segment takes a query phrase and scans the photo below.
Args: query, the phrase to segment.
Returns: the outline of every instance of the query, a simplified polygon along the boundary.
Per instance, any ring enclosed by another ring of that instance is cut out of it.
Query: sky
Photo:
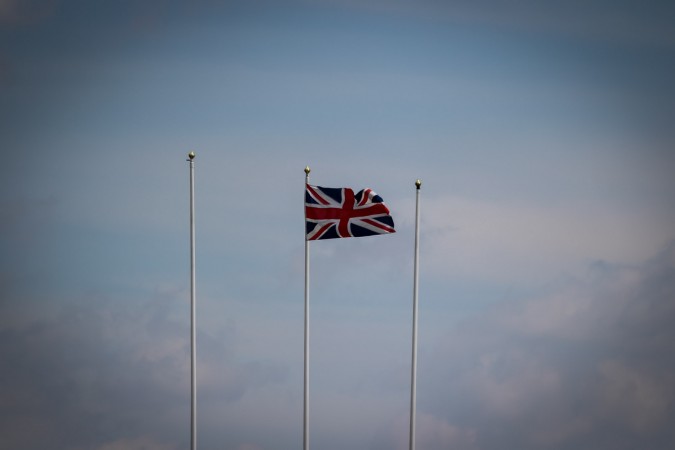
[[[176,1],[0,0],[0,250],[0,447],[17,449],[174,450],[190,447],[189,151],[195,151],[198,431],[199,449],[288,450],[302,446],[304,278],[304,167],[310,165],[312,185],[374,189],[390,208],[398,232],[384,236],[313,242],[310,247],[310,445],[319,450],[407,450],[411,356],[415,180],[421,179],[419,322],[417,396],[417,446],[418,450],[569,449],[671,449],[675,444],[675,87],[675,7],[666,1],[400,0]]]

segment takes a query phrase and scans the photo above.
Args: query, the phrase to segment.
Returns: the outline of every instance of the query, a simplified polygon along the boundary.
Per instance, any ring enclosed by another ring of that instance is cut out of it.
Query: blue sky
[[[675,442],[675,331],[675,122],[675,8],[665,2],[412,1],[408,0],[174,1],[0,0],[0,141],[3,151],[0,234],[0,435],[8,448],[125,449],[174,450],[189,444],[189,247],[187,151],[196,151],[199,440],[201,449],[263,450],[300,448],[302,440],[303,279],[303,168],[309,164],[315,185],[376,189],[392,211],[398,232],[389,236],[316,242],[311,246],[311,440],[313,449],[407,449],[415,180],[422,179],[418,408],[418,449],[572,449],[671,448]]]

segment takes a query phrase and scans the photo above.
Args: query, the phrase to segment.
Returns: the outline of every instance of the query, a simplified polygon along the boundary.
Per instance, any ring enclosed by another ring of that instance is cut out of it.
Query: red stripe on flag
[[[349,220],[353,217],[355,198],[353,190],[349,188],[343,188],[343,203],[342,208],[339,215],[338,232],[341,237],[350,237],[351,235],[349,231]]]
[[[331,207],[327,208],[319,207],[312,207],[312,205],[307,205],[306,208],[307,219],[320,221],[323,220],[337,220],[341,219],[346,211],[339,207]],[[385,205],[380,203],[376,203],[360,209],[352,209],[348,211],[350,218],[357,218],[380,214],[389,215],[389,211]]]

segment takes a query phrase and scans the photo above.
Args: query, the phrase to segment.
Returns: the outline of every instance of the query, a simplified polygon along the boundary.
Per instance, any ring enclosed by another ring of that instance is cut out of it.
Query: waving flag
[[[370,189],[364,189],[355,194],[351,188],[327,188],[306,184],[305,206],[306,228],[306,240],[313,240],[369,236],[373,235],[395,233],[394,223],[388,209],[380,196]]]

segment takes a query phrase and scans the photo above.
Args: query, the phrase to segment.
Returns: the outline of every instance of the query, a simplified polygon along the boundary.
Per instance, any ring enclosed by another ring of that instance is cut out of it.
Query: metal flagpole
[[[412,357],[411,380],[410,420],[409,449],[415,450],[415,427],[416,405],[416,383],[417,361],[417,339],[418,293],[419,263],[419,224],[420,220],[419,203],[421,182],[418,178],[415,183],[416,189],[415,235],[414,252],[414,273],[413,296],[413,316],[412,339]]]
[[[304,392],[303,415],[303,450],[309,450],[309,269],[310,265],[309,252],[309,242],[305,235],[305,275],[304,298],[304,378]],[[309,184],[309,177],[310,169],[307,165],[304,170],[306,175],[305,184]],[[303,206],[305,202],[303,195]],[[306,221],[306,211],[305,213],[305,223]],[[305,189],[305,196],[306,194],[306,186]]]
[[[194,196],[194,162],[195,154],[192,150],[188,155],[190,174],[190,249],[191,283],[191,450],[196,450],[197,433],[196,418],[196,312],[195,303],[196,299],[195,272],[195,219]]]

